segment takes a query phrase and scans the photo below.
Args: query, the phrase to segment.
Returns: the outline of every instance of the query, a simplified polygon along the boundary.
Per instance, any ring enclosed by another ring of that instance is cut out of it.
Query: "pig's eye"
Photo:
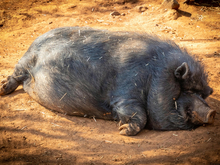
[[[191,112],[192,111],[192,107],[190,105],[188,108],[187,106],[187,110]]]
[[[200,96],[199,97],[204,99],[205,98],[204,94],[200,93],[195,93],[198,95],[196,96]]]
[[[187,107],[186,110],[186,114],[189,116],[191,116],[192,112],[192,107]]]
[[[194,94],[194,92],[190,90],[186,91],[187,94]]]

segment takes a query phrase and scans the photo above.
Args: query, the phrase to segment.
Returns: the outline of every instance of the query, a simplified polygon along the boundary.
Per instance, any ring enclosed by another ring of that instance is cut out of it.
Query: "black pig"
[[[191,129],[204,123],[212,123],[216,112],[209,108],[204,99],[212,93],[212,89],[208,86],[207,79],[207,75],[199,62],[198,62],[185,51],[182,51],[176,44],[171,41],[163,41],[156,37],[145,34],[140,34],[128,32],[111,32],[104,30],[97,30],[89,28],[71,27],[65,27],[52,30],[44,34],[36,39],[25,54],[20,60],[16,66],[13,74],[6,80],[2,82],[2,86],[0,90],[0,95],[8,94],[12,92],[21,84],[26,92],[33,98],[42,105],[53,110],[71,115],[86,116],[92,116],[98,118],[119,120],[121,125],[119,129],[121,134],[128,135],[135,135],[146,126],[151,129],[164,130]]]

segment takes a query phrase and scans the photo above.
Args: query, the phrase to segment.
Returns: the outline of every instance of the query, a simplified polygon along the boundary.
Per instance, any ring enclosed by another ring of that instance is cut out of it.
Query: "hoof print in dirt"
[[[185,50],[181,50],[173,41],[166,40],[162,40],[154,36],[129,32],[112,32],[105,30],[99,30],[86,27],[66,27],[54,29],[37,38],[32,44],[28,50],[15,67],[14,72],[7,80],[1,88],[1,95],[12,93],[21,83],[26,92],[34,99],[42,105],[50,109],[70,115],[85,116],[120,121],[120,134],[125,135],[135,135],[146,127],[150,129],[163,130],[193,129],[205,123],[213,123],[216,111],[210,109],[204,99],[208,97],[214,91],[208,85],[207,80],[207,76],[202,65],[192,57]]]
[[[144,6],[137,6],[137,10],[140,12],[145,12],[148,8],[149,7],[142,5]]]

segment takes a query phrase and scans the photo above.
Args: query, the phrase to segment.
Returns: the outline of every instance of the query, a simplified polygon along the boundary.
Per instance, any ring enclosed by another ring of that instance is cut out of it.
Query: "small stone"
[[[176,1],[178,0],[164,0],[161,6],[165,8],[172,9],[173,9],[177,10],[180,6],[180,4]]]
[[[120,16],[121,14],[119,12],[115,11],[109,14],[112,16]]]
[[[125,13],[122,13],[121,16],[125,16]]]

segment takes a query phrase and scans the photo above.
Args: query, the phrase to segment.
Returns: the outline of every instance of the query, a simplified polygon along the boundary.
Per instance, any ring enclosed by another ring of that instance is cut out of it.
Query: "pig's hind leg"
[[[30,68],[27,67],[27,65],[25,65],[27,61],[25,58],[22,58],[18,63],[15,68],[13,74],[7,77],[7,79],[1,81],[0,84],[0,95],[4,95],[12,93],[19,85],[23,84],[23,82],[29,77],[29,72],[28,72]]]

